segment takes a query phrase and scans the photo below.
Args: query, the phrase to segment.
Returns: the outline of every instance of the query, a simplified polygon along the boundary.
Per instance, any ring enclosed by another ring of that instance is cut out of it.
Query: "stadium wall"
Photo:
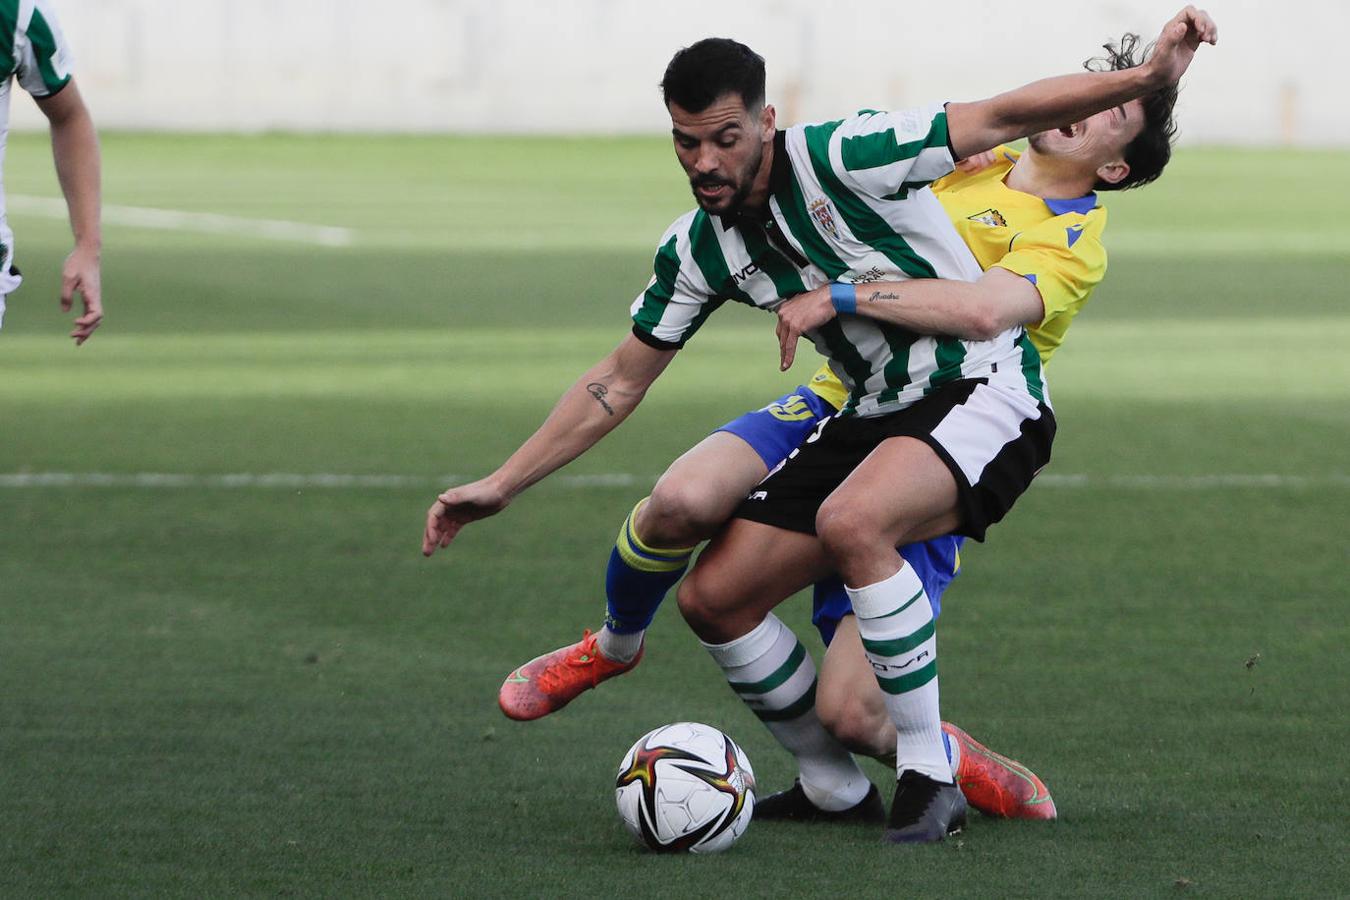
[[[802,0],[686,0],[682,3],[606,0],[406,0],[383,5],[350,0],[53,0],[75,51],[80,82],[104,128],[240,131],[303,130],[529,133],[655,133],[668,128],[654,88],[673,49],[712,33],[732,36],[751,44],[769,60],[770,92],[786,121],[839,116],[861,107],[892,107],[942,97],[977,98],[1034,78],[1074,69],[1105,40],[1129,28],[1150,37],[1181,4],[1176,0],[1087,0],[1076,2],[966,0],[960,3],[908,4],[870,0],[833,4]],[[1350,107],[1338,50],[1350,30],[1350,4],[1336,0],[1292,0],[1278,5],[1252,0],[1216,0],[1210,6],[1221,26],[1222,47],[1200,61],[1182,97],[1183,136],[1187,142],[1350,146]],[[40,125],[30,103],[16,101],[16,126]]]

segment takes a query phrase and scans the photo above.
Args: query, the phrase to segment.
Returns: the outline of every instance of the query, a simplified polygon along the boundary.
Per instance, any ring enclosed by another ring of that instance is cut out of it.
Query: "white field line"
[[[0,474],[0,489],[63,487],[125,487],[158,489],[204,488],[242,489],[261,488],[282,489],[423,488],[436,489],[467,482],[470,478],[459,474],[434,477],[387,474],[290,473],[232,473],[224,474],[19,472]],[[1135,490],[1207,490],[1219,488],[1261,489],[1300,489],[1350,486],[1350,474],[1340,473],[1310,476],[1266,474],[1128,475],[1102,476],[1054,473],[1040,476],[1035,483],[1050,488],[1109,488]],[[626,473],[606,473],[590,475],[561,475],[550,482],[571,489],[603,487],[629,488],[652,485],[657,476]]]
[[[103,223],[151,229],[232,235],[279,241],[287,241],[331,247],[346,247],[355,243],[355,231],[343,227],[315,225],[290,221],[242,217],[222,214],[106,204],[102,209]],[[68,216],[66,204],[60,199],[18,194],[7,197],[8,209],[42,217],[63,220]]]

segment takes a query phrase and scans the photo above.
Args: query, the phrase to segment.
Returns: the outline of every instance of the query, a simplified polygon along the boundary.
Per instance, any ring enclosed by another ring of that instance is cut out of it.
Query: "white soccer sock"
[[[597,635],[597,646],[602,655],[613,662],[624,663],[630,662],[637,654],[642,646],[645,630],[628,633],[618,633],[613,631],[605,624]]]
[[[822,810],[839,811],[856,805],[868,794],[871,784],[847,750],[824,727],[815,713],[816,670],[810,654],[787,626],[773,614],[747,635],[725,644],[703,644],[721,668],[731,686],[785,748],[798,760],[802,788],[810,801]]]
[[[861,588],[846,588],[852,604],[863,645],[884,694],[886,705],[897,730],[897,774],[910,768],[946,784],[954,781],[941,727],[934,622],[930,603],[921,582],[911,566],[905,565],[889,579]]]

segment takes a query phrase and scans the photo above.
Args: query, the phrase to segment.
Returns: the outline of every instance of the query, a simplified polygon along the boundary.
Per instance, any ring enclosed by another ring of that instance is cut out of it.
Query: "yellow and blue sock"
[[[626,663],[638,653],[644,634],[665,596],[683,575],[696,547],[662,549],[646,545],[637,535],[634,523],[639,511],[648,498],[644,498],[634,508],[621,527],[609,561],[606,578],[607,612],[604,627],[598,636],[599,649],[608,659]]]

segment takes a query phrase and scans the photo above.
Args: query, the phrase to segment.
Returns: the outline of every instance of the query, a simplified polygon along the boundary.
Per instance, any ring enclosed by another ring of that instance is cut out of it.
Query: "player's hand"
[[[1188,5],[1165,25],[1156,42],[1152,53],[1145,64],[1160,88],[1170,86],[1178,82],[1187,69],[1201,43],[1216,45],[1218,36],[1217,26],[1208,13]]]
[[[957,161],[955,165],[956,169],[965,173],[975,173],[993,165],[996,160],[996,155],[992,149]]]
[[[103,315],[101,292],[100,257],[98,250],[77,245],[65,261],[63,267],[60,305],[63,312],[68,312],[72,309],[75,295],[79,294],[83,307],[83,313],[74,320],[74,328],[70,335],[78,346],[89,338],[102,321]]]
[[[448,490],[441,494],[428,510],[422,545],[423,556],[431,556],[437,549],[447,547],[465,524],[497,514],[509,504],[510,497],[487,478],[472,483]]]
[[[780,346],[780,371],[787,371],[792,365],[798,340],[805,332],[820,327],[837,315],[831,300],[829,284],[787,300],[776,309],[778,320],[776,331]]]

